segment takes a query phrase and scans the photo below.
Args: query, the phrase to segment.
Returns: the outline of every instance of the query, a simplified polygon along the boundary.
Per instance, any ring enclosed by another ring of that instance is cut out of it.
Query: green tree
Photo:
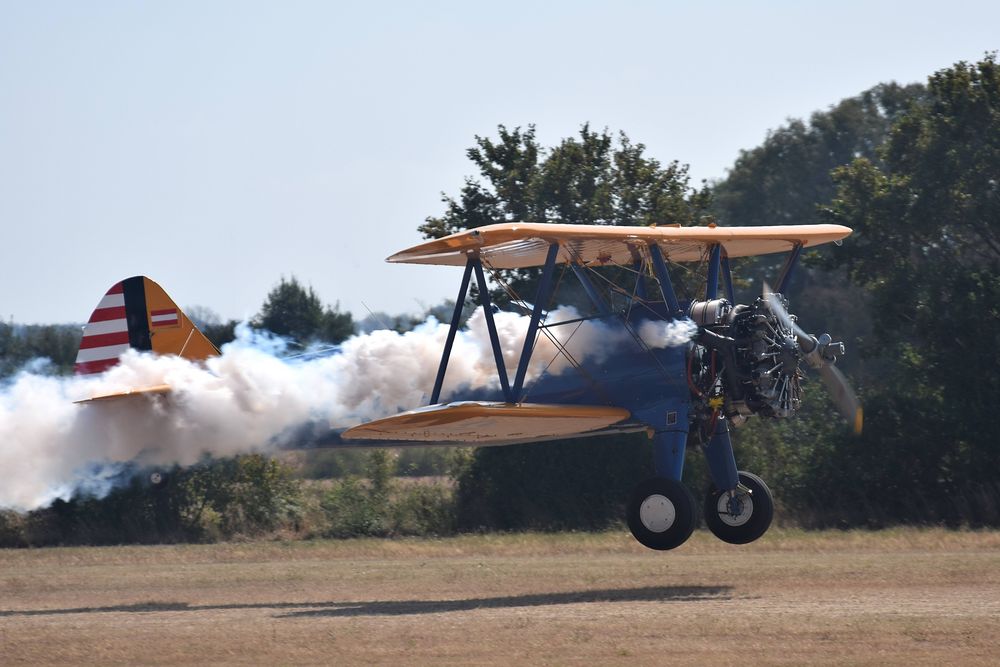
[[[829,468],[855,470],[874,467],[885,474],[868,490],[897,516],[908,520],[933,519],[1000,522],[995,472],[1000,466],[1000,448],[993,434],[995,407],[1000,396],[1000,300],[1000,71],[993,53],[976,64],[961,63],[930,76],[927,103],[911,106],[894,127],[877,160],[861,158],[836,172],[839,193],[824,217],[856,229],[844,253],[829,257],[829,263],[847,268],[851,279],[870,294],[877,344],[870,347],[869,354],[891,362],[879,381],[868,388],[867,432],[862,446],[843,448]]]
[[[312,287],[303,287],[294,276],[288,280],[282,277],[279,283],[269,293],[259,313],[253,323],[256,327],[265,329],[280,336],[288,337],[302,344],[313,341],[320,341],[330,343],[339,343],[354,333],[353,318],[349,312],[341,312],[338,306],[324,306],[318,295]]]
[[[576,137],[565,138],[556,146],[546,149],[538,145],[534,126],[509,130],[503,125],[498,126],[498,139],[476,136],[474,145],[466,154],[479,171],[479,178],[468,178],[457,197],[443,196],[446,211],[440,216],[427,218],[419,229],[427,238],[439,238],[455,232],[501,222],[531,222],[609,225],[692,224],[709,219],[710,194],[707,187],[692,188],[687,166],[674,161],[665,166],[655,159],[645,155],[645,145],[631,141],[624,132],[613,136],[608,130],[594,131],[585,123]],[[538,269],[499,271],[499,276],[520,295],[530,298],[539,273]],[[586,299],[566,291],[561,297],[564,304],[586,303]],[[508,295],[498,292],[493,299],[503,304]]]
[[[0,322],[0,378],[5,377],[15,372],[25,361],[25,354],[23,350],[23,342],[16,332],[15,327],[11,324]]]
[[[824,221],[821,210],[836,194],[832,171],[862,157],[879,162],[878,150],[887,137],[893,124],[914,104],[920,104],[926,97],[925,85],[884,83],[812,114],[808,121],[795,119],[772,131],[760,146],[742,151],[725,179],[713,185],[713,210],[722,225],[814,224]],[[848,344],[848,353],[840,364],[851,376],[865,380],[865,371],[880,372],[874,363],[862,368],[858,349],[871,339],[871,321],[867,314],[868,296],[862,287],[849,283],[843,270],[817,264],[822,256],[846,252],[834,247],[826,246],[806,252],[786,293],[792,308],[807,328],[827,331]],[[760,295],[763,279],[773,282],[784,259],[784,255],[767,255],[737,260],[733,267],[741,302]]]
[[[761,146],[742,151],[725,179],[713,186],[713,209],[723,225],[743,225],[809,224],[822,222],[819,207],[832,199],[837,189],[831,171],[862,157],[878,161],[878,150],[888,135],[891,127],[914,103],[918,103],[925,97],[925,87],[919,84],[901,85],[893,83],[878,85],[858,95],[841,101],[827,110],[813,113],[808,123],[797,118],[769,133]]]
[[[73,325],[19,325],[0,323],[0,378],[12,374],[23,368],[25,364],[33,360],[47,360],[46,368],[35,369],[58,374],[65,374],[72,371],[77,354],[81,335],[81,327]]]
[[[696,190],[691,187],[687,166],[674,161],[664,167],[660,162],[645,155],[645,145],[633,143],[622,131],[616,138],[606,130],[597,133],[585,123],[576,137],[567,138],[551,149],[543,149],[537,144],[534,125],[509,131],[504,125],[498,126],[498,140],[477,136],[467,155],[479,170],[480,180],[469,177],[457,198],[443,196],[447,211],[440,217],[430,217],[418,228],[427,238],[438,238],[454,232],[494,223],[519,221],[610,225],[691,224],[700,220],[707,212],[710,197],[707,188]]]

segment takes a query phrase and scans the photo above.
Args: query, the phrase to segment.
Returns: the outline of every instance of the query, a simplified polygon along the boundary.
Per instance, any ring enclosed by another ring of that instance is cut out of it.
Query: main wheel
[[[665,478],[655,477],[640,483],[634,490],[627,509],[627,521],[632,534],[640,543],[649,548],[659,550],[668,550],[678,547],[688,539],[693,531],[696,519],[694,498],[690,492],[681,482]]]
[[[751,473],[739,471],[739,483],[750,490],[749,494],[738,489],[731,497],[730,493],[714,489],[707,494],[704,507],[704,517],[709,528],[719,539],[732,544],[747,544],[760,538],[770,526],[773,516],[773,498],[770,490],[761,478]]]

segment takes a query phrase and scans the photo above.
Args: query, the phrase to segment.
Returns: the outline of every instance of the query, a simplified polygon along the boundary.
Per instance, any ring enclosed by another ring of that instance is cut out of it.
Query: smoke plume
[[[317,422],[338,429],[427,404],[449,326],[430,319],[409,332],[377,331],[348,339],[330,356],[310,356],[298,361],[281,358],[283,343],[240,325],[235,342],[225,345],[220,356],[203,363],[128,351],[119,364],[100,376],[52,377],[25,370],[0,387],[0,508],[35,509],[82,488],[104,493],[111,487],[107,472],[123,462],[146,466],[191,465],[206,455],[225,456],[274,448],[299,425]],[[539,335],[528,374],[529,380],[544,372],[558,375],[569,367],[558,348],[563,345],[577,361],[598,360],[631,337],[624,329],[591,320],[548,329],[560,343]],[[497,386],[495,363],[482,309],[477,310],[456,338],[441,399],[462,398],[455,392],[488,389]],[[509,373],[513,375],[527,328],[528,317],[498,312],[495,317]],[[648,347],[679,345],[690,340],[697,327],[689,321],[643,324],[638,333]],[[93,396],[162,384],[171,386],[169,394],[115,399],[79,404],[73,402]],[[548,315],[549,322],[579,318],[574,308],[559,308]]]

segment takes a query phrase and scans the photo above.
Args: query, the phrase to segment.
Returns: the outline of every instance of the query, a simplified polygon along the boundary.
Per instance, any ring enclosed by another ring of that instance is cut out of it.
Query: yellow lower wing
[[[421,442],[467,442],[471,444],[487,444],[574,436],[605,428],[629,418],[630,411],[617,407],[477,402],[459,402],[422,408],[356,426],[340,434],[347,440],[385,440]]]

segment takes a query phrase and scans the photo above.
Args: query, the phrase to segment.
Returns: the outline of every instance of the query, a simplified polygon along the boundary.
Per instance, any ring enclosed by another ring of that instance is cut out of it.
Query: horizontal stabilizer
[[[382,440],[447,443],[494,444],[517,441],[575,436],[608,427],[631,417],[629,411],[619,407],[534,404],[517,404],[486,402],[456,402],[425,407],[356,426],[340,434],[346,440]]]
[[[171,387],[165,384],[161,384],[148,387],[129,389],[122,391],[96,395],[86,399],[79,400],[73,402],[79,404],[125,398],[130,397],[158,395],[163,395],[171,392]]]

